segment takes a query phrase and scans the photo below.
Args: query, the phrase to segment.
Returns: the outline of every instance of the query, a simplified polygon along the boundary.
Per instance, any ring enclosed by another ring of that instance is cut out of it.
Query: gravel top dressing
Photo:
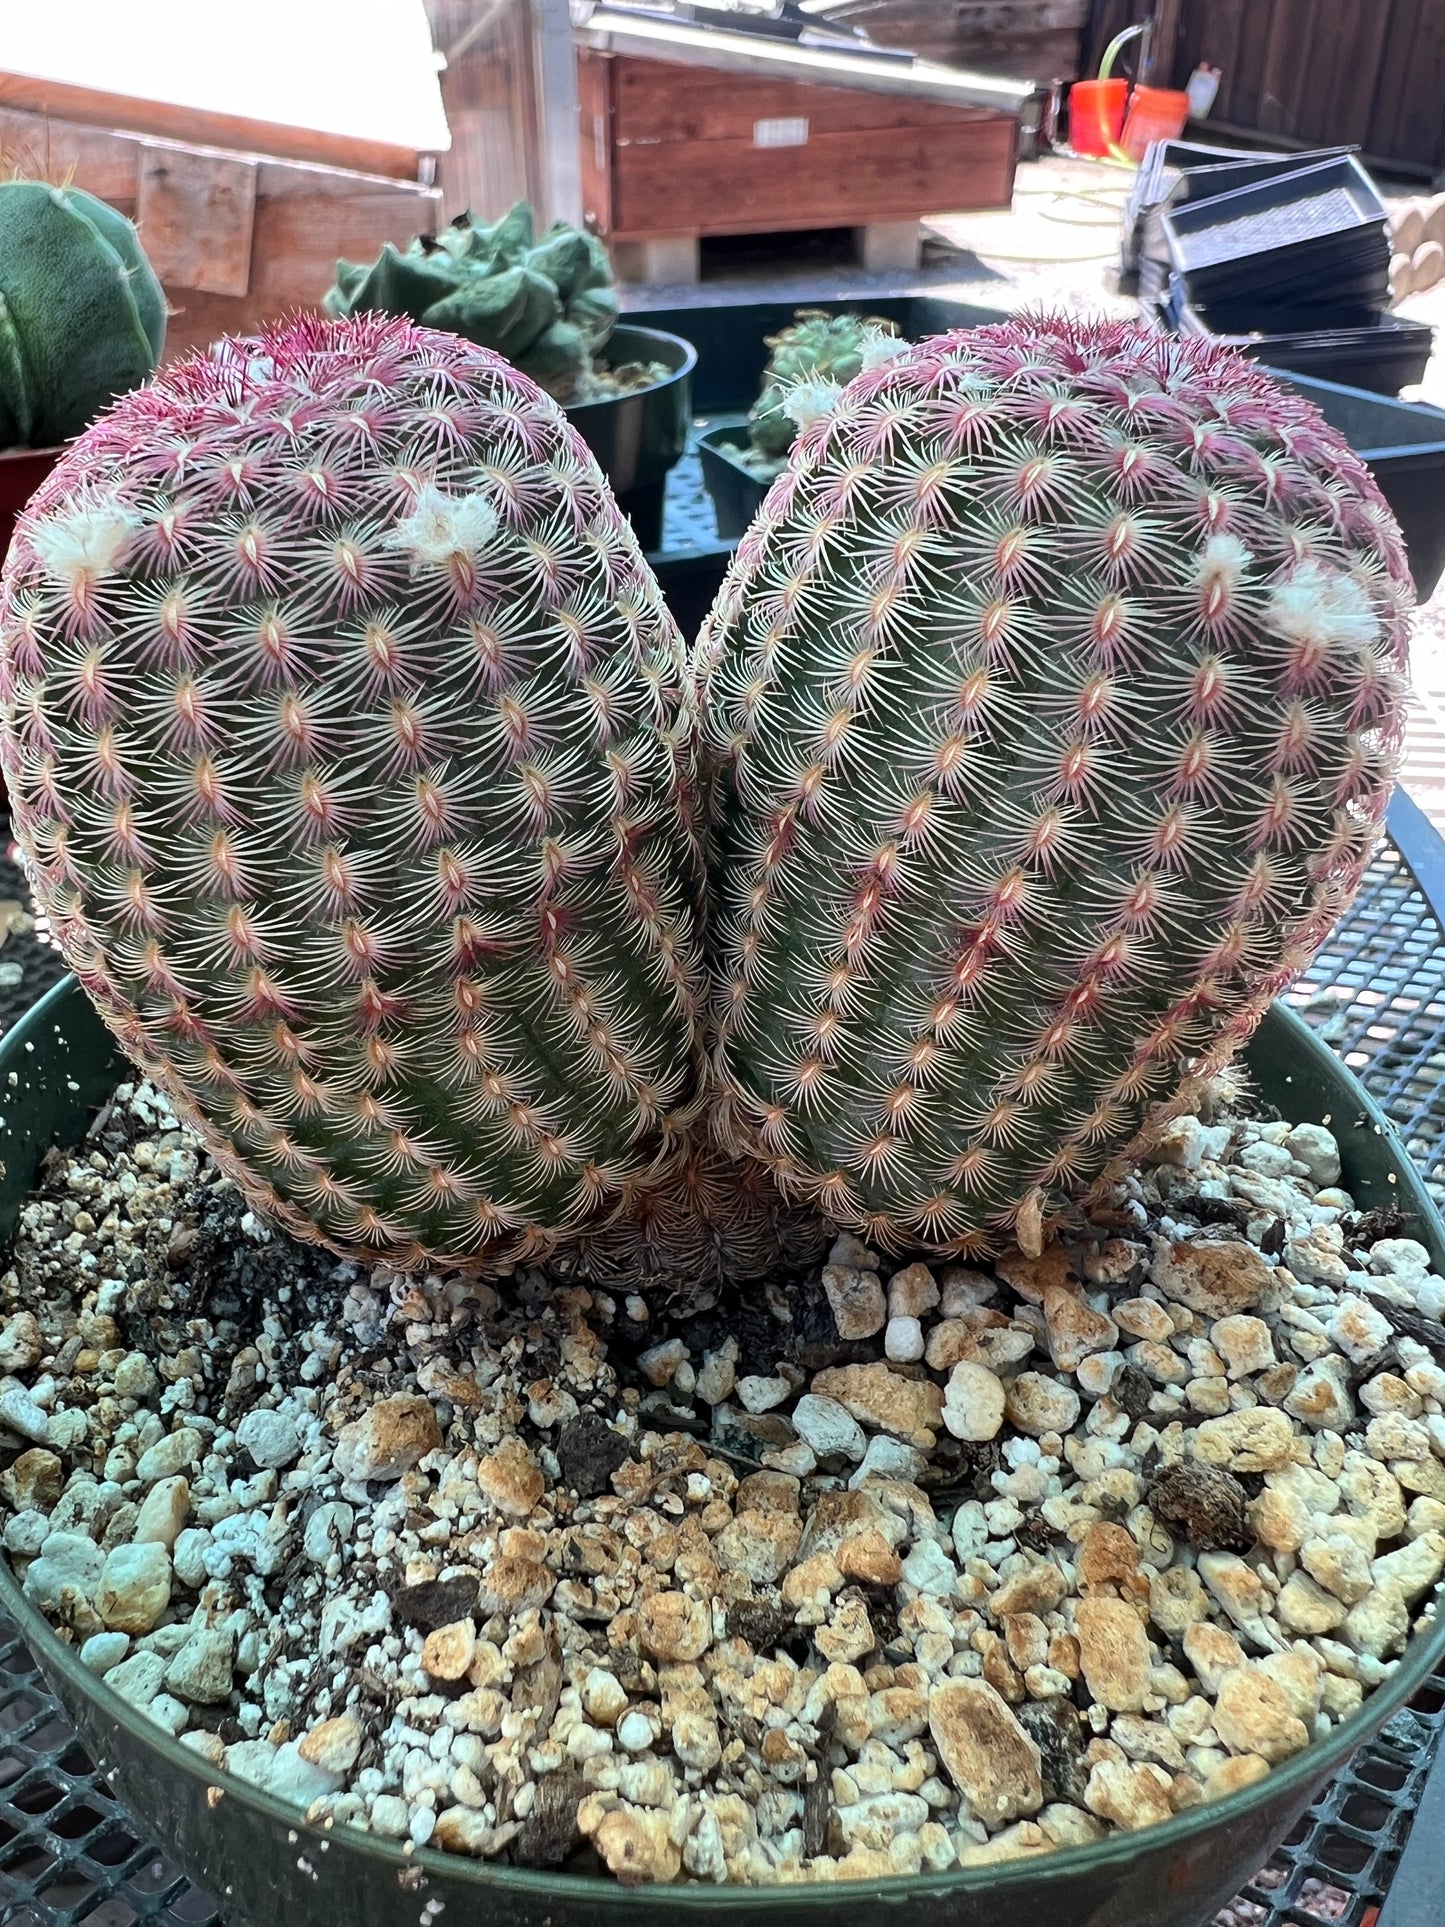
[[[332,1822],[463,1854],[644,1882],[768,1883],[916,1873],[1048,1851],[1149,1824],[1249,1785],[1349,1716],[1392,1671],[1445,1566],[1445,1285],[1400,1224],[1354,1211],[1329,1131],[1219,1110],[1170,1124],[1151,1159],[1063,1241],[984,1270],[914,1263],[893,1271],[848,1236],[817,1266],[688,1317],[526,1269],[499,1287],[359,1267],[265,1230],[148,1085],[123,1085],[80,1150],[51,1155],[0,1284],[0,1476],[5,1548],[29,1595],[109,1685],[204,1758]]]

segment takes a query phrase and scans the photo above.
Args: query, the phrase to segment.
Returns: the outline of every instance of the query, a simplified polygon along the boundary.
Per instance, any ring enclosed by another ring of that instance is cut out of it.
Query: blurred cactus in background
[[[105,203],[76,188],[18,179],[0,183],[0,449],[49,447],[71,439],[114,398],[144,381],[154,371],[163,348],[166,318],[165,295],[141,247],[134,225]]]
[[[341,317],[372,311],[404,316],[429,327],[448,330],[501,354],[562,403],[585,399],[593,359],[606,343],[619,309],[606,248],[598,238],[559,221],[537,240],[532,207],[521,202],[491,226],[462,214],[439,234],[416,237],[403,252],[388,243],[372,264],[337,261],[336,282],[322,301],[326,314]]]
[[[837,392],[874,359],[884,359],[905,349],[894,323],[882,318],[804,309],[797,311],[792,324],[766,340],[771,352],[758,397],[748,414],[751,448],[770,465],[779,467],[793,446],[799,428],[787,405],[795,389],[825,383],[831,391]]]

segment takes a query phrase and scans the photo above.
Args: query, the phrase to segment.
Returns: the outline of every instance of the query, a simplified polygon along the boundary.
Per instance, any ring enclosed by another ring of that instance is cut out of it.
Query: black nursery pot
[[[692,374],[698,358],[694,346],[680,337],[655,329],[622,323],[613,328],[604,353],[611,365],[632,361],[662,364],[670,371],[664,380],[636,393],[568,406],[568,417],[595,455],[623,509],[629,517],[643,549],[652,553],[661,547],[665,477],[685,452],[692,421]]]
[[[641,1918],[663,1927],[876,1927],[889,1918],[912,1927],[1199,1927],[1250,1878],[1341,1764],[1445,1665],[1445,1618],[1412,1643],[1393,1677],[1347,1722],[1248,1790],[1137,1833],[1117,1833],[1090,1847],[911,1879],[745,1889],[696,1885],[627,1889],[609,1879],[516,1869],[424,1850],[412,1853],[355,1829],[307,1827],[295,1810],[246,1783],[215,1772],[90,1674],[25,1598],[0,1558],[0,1606],[15,1618],[92,1754],[124,1800],[183,1870],[214,1895],[228,1921],[283,1927],[411,1927],[443,1917],[449,1927],[636,1927]],[[0,1041],[0,1239],[8,1242],[42,1159],[52,1145],[72,1146],[128,1068],[73,978],[64,980]],[[1276,1004],[1247,1050],[1260,1096],[1294,1121],[1328,1122],[1340,1142],[1344,1183],[1363,1210],[1389,1204],[1403,1211],[1439,1266],[1445,1263],[1445,1228],[1390,1125],[1356,1080],[1292,1012]]]
[[[725,425],[706,430],[698,438],[697,449],[705,485],[713,504],[719,538],[736,542],[744,535],[762,505],[770,484],[753,473],[740,456],[750,443],[746,425]]]

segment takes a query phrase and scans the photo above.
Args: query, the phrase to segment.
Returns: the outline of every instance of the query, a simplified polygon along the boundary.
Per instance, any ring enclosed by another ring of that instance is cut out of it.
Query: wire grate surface
[[[222,1916],[214,1901],[175,1867],[109,1794],[11,1622],[0,1615],[0,1927],[258,1927]],[[1445,1204],[1445,932],[1394,843],[1386,842],[1357,901],[1292,997],[1340,1052],[1393,1119],[1436,1196]],[[1205,1927],[1389,1927],[1387,1899],[1445,1731],[1445,1675],[1433,1681],[1349,1762],[1246,1888]],[[42,931],[16,941],[10,960],[23,963],[23,981],[0,987],[1,1031],[61,973]],[[697,548],[715,544],[715,525],[694,456],[675,473],[670,495]],[[1445,1839],[1421,1836],[1410,1855],[1445,1859]],[[24,894],[16,873],[0,856],[0,894]]]

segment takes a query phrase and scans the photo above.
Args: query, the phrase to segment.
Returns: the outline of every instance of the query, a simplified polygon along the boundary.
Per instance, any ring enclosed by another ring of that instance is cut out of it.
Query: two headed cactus
[[[593,358],[606,344],[619,309],[605,245],[596,236],[558,221],[538,241],[531,207],[524,201],[493,225],[484,224],[463,213],[438,235],[417,236],[403,253],[388,243],[373,264],[338,261],[335,284],[322,302],[326,313],[340,318],[374,311],[405,316],[428,327],[446,330],[500,354],[563,403],[585,399]]]
[[[143,382],[154,371],[162,351],[166,319],[165,298],[130,222],[105,203],[76,188],[16,179],[0,183],[0,449],[52,447],[73,437],[115,396]]]
[[[4,760],[37,890],[68,959],[127,1048],[181,1103],[259,1205],[342,1251],[470,1265],[593,1235],[617,1199],[656,1245],[668,1236],[668,1186],[726,1225],[726,1169],[688,1133],[709,1098],[722,1136],[794,1194],[884,1243],[980,1252],[1107,1165],[1189,1060],[1223,1061],[1319,942],[1357,884],[1384,809],[1401,722],[1407,576],[1397,533],[1363,466],[1311,408],[1229,353],[1116,325],[1029,320],[930,341],[864,370],[808,428],[740,550],[691,665],[602,479],[555,404],[490,353],[399,320],[297,325],[178,366],[93,428],[34,502],[0,593]],[[708,768],[706,837],[694,819],[693,712],[700,704]],[[744,1188],[753,1245],[778,1231],[756,1179]],[[714,984],[713,1087],[706,1090],[702,994]]]

